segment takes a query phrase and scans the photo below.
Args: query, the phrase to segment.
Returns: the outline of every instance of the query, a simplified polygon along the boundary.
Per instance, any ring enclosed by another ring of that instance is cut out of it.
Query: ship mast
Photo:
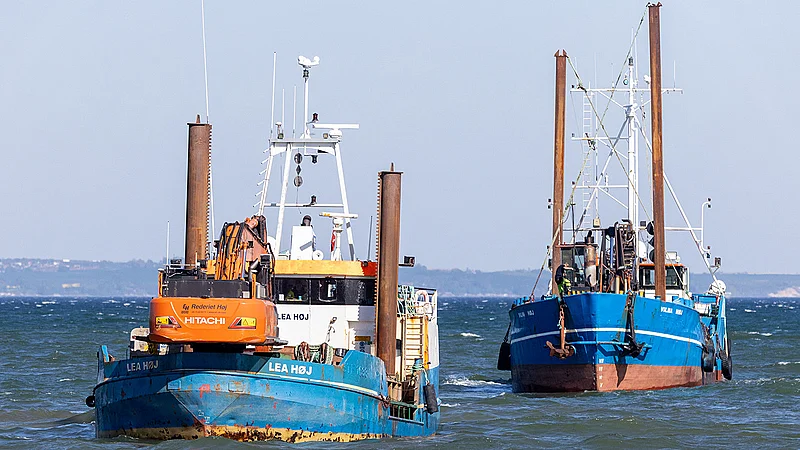
[[[662,140],[662,107],[661,76],[660,25],[660,11],[661,3],[648,4],[651,87],[652,158],[652,175],[654,230],[654,255],[655,277],[655,296],[666,302],[666,269],[664,207],[664,182]]]
[[[554,139],[554,190],[552,203],[553,213],[553,233],[551,270],[553,274],[561,264],[561,255],[560,246],[563,242],[564,182],[564,145],[565,127],[566,63],[567,54],[564,49],[555,52],[556,64],[555,122]],[[559,292],[555,280],[554,275],[551,282],[552,292]]]

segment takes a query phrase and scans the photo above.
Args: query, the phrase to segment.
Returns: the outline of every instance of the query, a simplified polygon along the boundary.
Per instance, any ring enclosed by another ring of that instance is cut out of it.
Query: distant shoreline
[[[164,262],[136,260],[125,262],[71,260],[65,259],[7,258],[0,260],[0,298],[25,297],[71,297],[75,298],[142,297],[151,297],[156,294],[157,284],[156,274]],[[400,273],[400,283],[436,288],[441,298],[466,297],[495,297],[518,298],[529,295],[539,273],[538,269],[511,270],[491,272],[455,269],[429,269],[421,265],[411,268],[401,268]],[[718,277],[727,284],[730,298],[800,298],[800,274],[719,273]],[[704,292],[712,280],[710,274],[691,274],[691,285],[693,292]],[[540,296],[546,291],[550,273],[545,270],[539,280],[535,295]]]

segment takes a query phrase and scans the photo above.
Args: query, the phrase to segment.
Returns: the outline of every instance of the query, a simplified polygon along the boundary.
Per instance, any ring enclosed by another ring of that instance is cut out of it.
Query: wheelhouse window
[[[684,290],[684,275],[685,267],[681,266],[667,266],[666,275],[666,285],[668,289],[677,289]]]
[[[570,282],[573,287],[586,285],[585,274],[584,270],[585,264],[585,248],[580,246],[561,247],[561,261],[564,266],[564,275]]]
[[[666,288],[684,290],[686,285],[685,280],[685,274],[686,268],[680,265],[674,266],[671,265],[666,267]],[[652,267],[642,267],[640,270],[640,282],[642,287],[646,289],[653,289],[655,286],[655,269]]]
[[[274,285],[277,303],[289,304],[346,305],[372,306],[375,304],[375,279],[353,279],[328,277],[330,278],[275,278]]]
[[[655,270],[652,268],[642,268],[640,272],[641,273],[640,280],[641,284],[643,288],[654,288],[655,284]]]
[[[308,279],[290,278],[276,279],[277,297],[278,302],[285,303],[299,303],[308,302]]]
[[[375,299],[375,280],[354,280],[357,284],[357,299],[358,305],[365,306],[373,306]]]
[[[330,303],[336,302],[338,300],[337,291],[337,280],[329,278],[319,280],[319,293],[318,298],[321,302]]]

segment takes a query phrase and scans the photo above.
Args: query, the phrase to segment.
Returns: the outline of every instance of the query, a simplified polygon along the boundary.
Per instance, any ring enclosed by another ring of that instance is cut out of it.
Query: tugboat
[[[357,129],[355,124],[320,124],[316,112],[299,137],[287,137],[279,123],[269,141],[267,164],[257,213],[241,222],[225,223],[212,247],[208,242],[211,124],[189,123],[187,206],[185,259],[171,260],[158,274],[158,294],[150,301],[149,326],[132,329],[127,358],[114,358],[105,345],[99,349],[97,383],[86,404],[95,408],[97,437],[106,438],[120,435],[150,439],[194,438],[217,436],[238,440],[337,441],[432,435],[439,424],[438,380],[439,376],[437,290],[398,285],[401,173],[393,169],[378,173],[377,261],[356,258],[350,221],[358,216],[350,213],[345,189],[341,146],[343,129]],[[338,203],[317,202],[314,195],[306,205],[286,202],[290,164],[297,165],[294,186],[301,186],[300,167],[304,160],[315,162],[326,157],[334,157],[341,197]],[[317,246],[310,214],[291,230],[289,249],[282,246],[283,221],[288,210],[297,208],[308,211],[321,207],[320,217],[332,219],[331,251],[327,258]],[[281,155],[285,158],[280,200],[269,204],[267,196],[273,160]],[[308,118],[308,70],[319,61],[301,57],[306,96],[304,118]],[[277,207],[279,216],[273,228],[269,227],[264,210]],[[349,259],[342,259],[342,231],[347,237]],[[414,257],[405,257],[403,265],[413,265]],[[311,130],[325,131],[316,137]]]
[[[675,252],[665,252],[664,183],[673,191],[663,172],[661,117],[661,96],[665,90],[661,85],[660,42],[660,3],[648,7],[650,39],[650,76],[643,76],[648,88],[640,89],[632,53],[627,54],[627,73],[620,73],[624,88],[592,89],[579,78],[571,90],[583,96],[586,128],[577,140],[582,141],[585,151],[582,168],[566,206],[564,202],[564,132],[567,52],[556,52],[556,105],[553,233],[548,248],[552,278],[548,294],[538,299],[527,297],[516,301],[509,312],[510,326],[499,353],[498,369],[511,371],[512,390],[519,393],[660,389],[684,386],[696,386],[732,377],[730,342],[727,335],[725,284],[715,276],[721,259],[709,264],[710,255],[672,192],[687,226],[670,228],[689,232],[714,280],[707,293],[693,294],[689,289],[689,272]],[[638,189],[638,146],[641,130],[642,103],[637,100],[650,93],[652,132],[653,220],[639,221],[642,194]],[[618,137],[609,137],[594,102],[600,96],[612,101],[616,90],[628,95],[624,102],[625,120]],[[596,197],[604,193],[626,207],[628,216],[610,226],[601,227]],[[627,156],[627,167],[621,167],[628,182],[615,186],[608,183],[609,165]],[[577,189],[585,189],[582,214],[576,217],[574,209]],[[563,240],[565,219],[572,212],[572,240]],[[598,159],[597,147],[603,145],[610,150],[604,166]],[[615,187],[627,190],[627,203],[612,196]],[[616,144],[627,141],[627,154],[621,157]],[[593,113],[599,123],[593,128]],[[648,253],[648,240],[653,247]]]

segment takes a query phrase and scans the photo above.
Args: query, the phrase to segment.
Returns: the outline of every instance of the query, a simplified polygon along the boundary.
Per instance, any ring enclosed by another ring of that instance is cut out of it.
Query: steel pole
[[[207,245],[209,214],[209,187],[211,124],[200,123],[200,116],[198,115],[195,123],[189,123],[187,185],[185,256],[184,260],[186,265],[195,265],[198,258],[207,259]]]
[[[555,53],[556,63],[555,115],[554,148],[554,186],[552,207],[553,215],[552,236],[554,236],[551,269],[552,275],[561,264],[560,244],[563,240],[564,182],[564,152],[565,118],[566,76],[566,61],[567,55],[564,50],[560,50]],[[559,292],[553,275],[552,280],[552,292]]]
[[[384,362],[387,376],[391,377],[395,375],[395,370],[397,327],[398,273],[400,225],[401,173],[392,170],[379,172],[379,205],[377,225],[378,233],[378,290],[376,324],[377,356]]]
[[[650,56],[652,146],[652,174],[654,234],[655,295],[666,302],[666,270],[664,210],[664,180],[662,142],[662,90],[660,36],[660,11],[661,3],[648,5],[649,19],[649,34]]]

